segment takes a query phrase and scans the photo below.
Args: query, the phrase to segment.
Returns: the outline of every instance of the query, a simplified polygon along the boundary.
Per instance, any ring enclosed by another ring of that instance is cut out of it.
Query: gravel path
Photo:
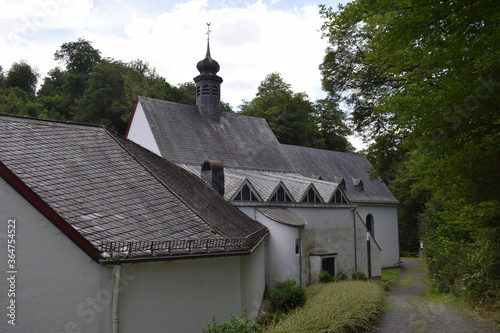
[[[405,260],[401,266],[401,272],[398,278],[398,282],[393,286],[389,296],[386,299],[387,307],[381,318],[381,323],[379,329],[375,333],[397,333],[401,332],[421,333],[436,332],[443,333],[447,332],[452,333],[500,333],[500,331],[487,322],[476,319],[469,315],[453,309],[447,305],[430,301],[421,297],[427,288],[425,282],[425,263],[421,261],[411,260]]]

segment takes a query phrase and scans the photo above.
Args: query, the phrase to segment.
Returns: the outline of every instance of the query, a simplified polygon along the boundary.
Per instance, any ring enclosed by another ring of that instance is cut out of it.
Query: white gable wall
[[[161,154],[146,117],[143,109],[140,102],[138,102],[136,107],[130,127],[127,134],[127,138],[136,143],[160,156]]]
[[[381,248],[381,267],[390,267],[399,266],[400,262],[399,249],[398,222],[398,214],[396,206],[370,205],[360,205],[358,208],[358,212],[365,221],[368,214],[373,215],[374,227],[374,237],[380,246]]]
[[[2,269],[0,273],[0,302],[3,310],[1,327],[3,332],[109,332],[111,327],[109,307],[112,278],[112,269],[104,269],[94,261],[0,177],[0,240]],[[7,294],[9,287],[7,279],[7,224],[9,219],[16,219],[16,288],[15,297],[17,314],[15,327],[7,324],[6,307],[10,299]]]

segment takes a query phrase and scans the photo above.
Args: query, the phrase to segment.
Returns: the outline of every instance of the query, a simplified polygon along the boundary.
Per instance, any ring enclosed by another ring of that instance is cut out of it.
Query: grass
[[[387,269],[382,269],[381,279],[384,281],[392,283],[396,281],[399,274],[401,270],[400,268],[385,268]]]
[[[307,333],[330,333],[353,332],[365,332],[374,329],[384,305],[385,293],[379,284],[362,281],[345,281],[339,282],[315,285],[306,288],[307,301],[304,307],[298,309],[286,316],[276,324],[271,325],[264,330],[265,333],[292,333],[296,332]]]

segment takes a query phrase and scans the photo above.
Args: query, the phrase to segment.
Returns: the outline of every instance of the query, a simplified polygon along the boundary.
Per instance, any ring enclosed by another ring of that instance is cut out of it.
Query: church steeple
[[[194,78],[194,80],[196,87],[196,105],[201,113],[201,114],[215,122],[219,122],[221,113],[220,108],[220,86],[223,81],[217,74],[220,69],[219,63],[211,58],[209,41],[210,27],[210,23],[207,23],[208,27],[207,36],[207,50],[205,58],[197,63],[197,68],[200,74]]]

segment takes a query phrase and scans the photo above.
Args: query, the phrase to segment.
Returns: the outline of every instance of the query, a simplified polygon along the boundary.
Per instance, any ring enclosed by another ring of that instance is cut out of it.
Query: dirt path
[[[500,331],[487,322],[476,319],[469,315],[456,310],[444,304],[432,302],[421,297],[427,288],[425,283],[426,271],[424,262],[415,260],[404,260],[401,266],[401,273],[399,274],[398,281],[393,287],[389,295],[386,300],[387,304],[387,308],[381,318],[381,323],[379,328],[376,333],[401,333],[405,332],[414,333],[424,333],[436,332],[443,333],[447,332],[452,333],[499,333]]]

